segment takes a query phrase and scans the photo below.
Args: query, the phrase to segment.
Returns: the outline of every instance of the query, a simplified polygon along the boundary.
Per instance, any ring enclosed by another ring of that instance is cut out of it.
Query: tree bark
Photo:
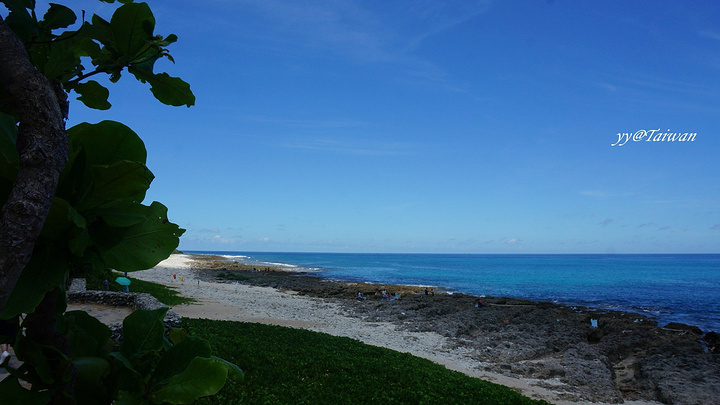
[[[0,310],[4,306],[22,271],[30,259],[36,239],[39,235],[50,208],[61,172],[68,159],[68,147],[65,123],[67,116],[67,97],[61,86],[53,87],[44,75],[37,71],[30,61],[24,45],[0,17],[0,83],[6,95],[19,113],[19,129],[17,139],[17,150],[20,158],[19,171],[11,193],[0,214]]]

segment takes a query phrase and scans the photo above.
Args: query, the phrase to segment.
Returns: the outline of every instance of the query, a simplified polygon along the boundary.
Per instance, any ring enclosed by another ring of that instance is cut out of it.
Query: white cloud
[[[410,144],[399,142],[385,142],[352,138],[342,139],[316,138],[296,138],[287,141],[280,146],[292,149],[300,149],[316,151],[367,156],[391,156],[411,154],[412,148]]]

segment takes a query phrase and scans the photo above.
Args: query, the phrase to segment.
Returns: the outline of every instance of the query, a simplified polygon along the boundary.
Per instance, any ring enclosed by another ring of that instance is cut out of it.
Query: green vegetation
[[[194,302],[197,300],[181,296],[175,287],[166,286],[161,284],[145,281],[130,277],[127,277],[133,282],[130,286],[130,291],[132,292],[147,293],[153,296],[165,305],[172,306],[184,304],[189,304]],[[110,284],[110,289],[113,291],[121,291],[122,289],[120,285],[114,282],[115,277],[123,276],[121,275],[123,274],[115,272],[112,279],[113,280]]]
[[[0,382],[1,403],[22,404],[187,404],[202,396],[215,394],[229,378],[242,379],[242,372],[235,366],[211,355],[209,344],[177,331],[167,339],[162,321],[166,310],[136,311],[123,322],[123,341],[119,352],[110,352],[111,330],[83,311],[66,312],[66,294],[64,285],[69,276],[90,275],[91,283],[108,276],[108,267],[125,273],[151,268],[174,252],[184,230],[168,220],[166,207],[158,202],[142,204],[154,176],[146,165],[147,153],[143,140],[130,128],[119,122],[81,123],[65,130],[71,92],[90,109],[108,110],[109,90],[90,77],[101,75],[116,83],[125,71],[147,85],[157,100],[170,106],[194,105],[195,97],[184,80],[154,71],[157,60],[173,59],[166,48],[178,39],[176,35],[155,35],[155,18],[148,4],[120,0],[109,21],[98,15],[78,14],[67,6],[50,3],[47,10],[35,10],[35,0],[0,0],[8,14],[0,17],[0,131],[0,204],[3,208],[0,235],[0,319],[14,319],[26,313],[22,326],[26,332],[15,335],[15,356],[24,363],[17,369],[5,365],[11,376]],[[159,300],[178,300],[168,290],[135,280],[135,289],[150,289]]]
[[[382,403],[405,404],[547,404],[547,402],[528,399],[512,389],[470,377],[412,355],[367,345],[349,338],[335,337],[326,334],[283,327],[238,322],[183,319],[183,323],[189,332],[210,342],[215,353],[242,368],[246,374],[245,383],[228,383],[216,396],[199,399],[198,404],[359,404]]]

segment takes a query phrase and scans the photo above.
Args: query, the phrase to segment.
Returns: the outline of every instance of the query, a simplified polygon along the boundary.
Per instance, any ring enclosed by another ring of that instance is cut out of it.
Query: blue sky
[[[190,109],[162,106],[143,85],[126,76],[111,89],[112,110],[98,113],[73,102],[69,124],[114,119],[128,124],[147,142],[149,168],[157,175],[147,198],[168,205],[170,219],[187,229],[179,248],[189,250],[365,252],[534,253],[607,253],[720,252],[720,3],[712,1],[456,1],[150,0],[157,21],[156,34],[178,34],[179,42],[169,47],[177,63],[159,67],[189,82],[198,102]],[[643,130],[697,134],[693,142],[633,142],[617,147],[618,134]],[[90,0],[73,2],[74,8],[109,17],[114,7]]]

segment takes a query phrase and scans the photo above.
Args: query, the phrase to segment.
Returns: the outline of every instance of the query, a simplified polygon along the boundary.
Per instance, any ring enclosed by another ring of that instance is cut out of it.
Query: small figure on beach
[[[184,278],[182,275],[180,278],[181,283],[182,282],[184,282]]]
[[[362,292],[358,292],[357,297],[358,300],[366,300],[367,298]]]
[[[429,295],[429,291],[428,288],[425,288],[424,293],[425,295]]]
[[[177,278],[177,275],[175,274],[173,274],[173,280],[174,282]]]
[[[106,279],[102,281],[103,290],[105,291],[109,291],[109,281]]]
[[[483,303],[481,299],[479,298],[478,298],[475,304],[476,309],[477,308],[481,308],[483,307]]]
[[[4,363],[5,361],[9,361],[10,355],[9,351],[9,346],[14,345],[15,340],[19,327],[19,317],[15,317],[8,320],[0,320],[0,335],[10,339],[4,339],[9,343],[4,343],[0,344],[0,364]]]

